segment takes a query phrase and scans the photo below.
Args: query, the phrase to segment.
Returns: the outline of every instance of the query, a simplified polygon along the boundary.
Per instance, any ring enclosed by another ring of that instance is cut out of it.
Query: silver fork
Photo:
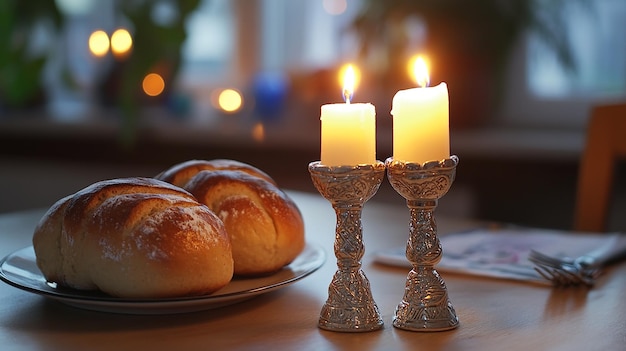
[[[620,234],[611,236],[613,237],[606,244],[587,254],[574,259],[570,258],[558,258],[541,253],[532,249],[529,255],[529,260],[535,264],[535,270],[543,277],[551,281],[556,286],[562,286],[581,285],[592,286],[597,278],[601,273],[603,266],[612,261],[626,256],[626,235]]]
[[[558,258],[546,255],[532,249],[529,255],[529,260],[535,264],[534,268],[541,276],[550,281],[556,286],[566,286],[583,285],[590,286],[594,285],[596,277],[601,273],[601,269],[594,264],[587,256],[580,257],[576,259],[566,258]]]

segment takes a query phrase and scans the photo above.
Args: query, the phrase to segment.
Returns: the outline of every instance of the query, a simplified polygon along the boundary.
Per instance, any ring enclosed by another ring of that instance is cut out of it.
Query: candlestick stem
[[[323,329],[335,331],[356,332],[377,330],[383,326],[382,318],[372,296],[369,282],[361,268],[361,262],[365,249],[363,244],[361,216],[363,204],[375,194],[382,182],[384,175],[385,167],[383,163],[379,161],[372,165],[346,166],[330,167],[322,165],[317,161],[309,164],[309,169],[314,184],[321,195],[330,201],[336,215],[336,224],[334,248],[338,268],[329,286],[328,298],[321,311],[318,326]]]
[[[453,329],[458,326],[459,320],[449,299],[445,283],[434,267],[441,259],[442,247],[437,235],[437,228],[434,213],[439,200],[449,189],[454,179],[458,157],[453,157],[439,162],[429,162],[424,165],[395,161],[390,157],[386,162],[388,178],[393,188],[406,199],[410,214],[409,233],[406,249],[406,257],[413,267],[407,276],[404,295],[395,312],[393,323],[394,327],[414,331],[437,331]]]

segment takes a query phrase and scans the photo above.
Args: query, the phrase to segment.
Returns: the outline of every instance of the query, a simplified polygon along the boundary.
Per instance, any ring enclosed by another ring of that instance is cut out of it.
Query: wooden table
[[[327,297],[327,287],[337,267],[333,251],[335,215],[329,203],[318,195],[290,192],[304,214],[308,241],[322,246],[327,254],[326,263],[315,273],[287,287],[224,308],[183,314],[167,315],[127,315],[88,311],[67,306],[58,302],[14,288],[4,283],[0,283],[0,350],[317,350],[603,350],[626,350],[626,263],[610,268],[594,288],[557,289],[524,283],[441,273],[447,285],[450,298],[461,321],[460,328],[451,331],[428,333],[404,331],[394,328],[391,323],[393,312],[403,293],[407,270],[373,263],[371,257],[372,251],[404,244],[407,236],[408,211],[401,199],[397,205],[379,204],[373,200],[365,204],[363,216],[364,239],[366,251],[362,267],[370,281],[373,295],[385,322],[383,330],[365,333],[339,333],[322,330],[317,327],[319,312]],[[32,230],[44,211],[36,210],[0,215],[0,257],[20,248],[30,245]],[[439,232],[443,234],[468,227],[472,223],[438,217]]]

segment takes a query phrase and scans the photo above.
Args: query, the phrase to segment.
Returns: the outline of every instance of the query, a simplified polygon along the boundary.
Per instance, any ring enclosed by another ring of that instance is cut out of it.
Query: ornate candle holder
[[[318,326],[323,329],[335,331],[350,332],[362,332],[375,330],[380,328],[384,325],[378,309],[373,299],[369,282],[361,268],[361,260],[364,254],[364,247],[362,239],[362,231],[361,216],[363,204],[377,192],[385,173],[385,164],[379,161],[372,165],[344,166],[331,167],[322,165],[318,160],[309,164],[309,169],[314,185],[323,197],[329,200],[336,214],[336,227],[334,249],[338,268],[330,284],[328,298],[321,311]]]
[[[456,328],[459,323],[456,313],[449,299],[445,283],[433,266],[441,260],[442,248],[438,238],[434,212],[440,198],[448,192],[455,177],[458,159],[455,155],[440,162],[428,162],[423,165],[398,161],[388,158],[386,162],[388,178],[393,188],[406,199],[410,213],[409,236],[406,248],[406,256],[412,265],[412,270],[408,273],[403,299],[396,309],[393,321],[394,327],[414,331],[442,331]]]

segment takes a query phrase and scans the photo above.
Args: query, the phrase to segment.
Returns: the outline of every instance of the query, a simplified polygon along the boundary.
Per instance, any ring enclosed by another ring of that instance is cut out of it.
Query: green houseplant
[[[42,104],[45,99],[43,89],[41,76],[50,54],[48,47],[32,45],[39,31],[45,31],[52,36],[56,36],[63,23],[63,18],[58,10],[54,1],[44,0],[24,1],[10,0],[0,2],[0,53],[0,107],[12,109],[33,107]]]
[[[186,18],[199,7],[200,0],[182,0],[172,3],[175,7],[175,14],[168,23],[160,23],[153,18],[154,7],[159,6],[158,2],[146,0],[121,1],[116,8],[120,17],[124,18],[130,23],[133,37],[133,48],[130,54],[124,59],[115,63],[107,79],[102,82],[100,88],[101,99],[106,104],[112,105],[119,109],[123,120],[120,138],[122,143],[127,146],[132,145],[135,141],[137,125],[142,105],[153,102],[164,104],[172,91],[179,71],[182,59],[181,48],[187,37],[186,26]],[[147,99],[141,88],[143,78],[150,72],[158,73],[166,80],[166,89],[158,99]]]

